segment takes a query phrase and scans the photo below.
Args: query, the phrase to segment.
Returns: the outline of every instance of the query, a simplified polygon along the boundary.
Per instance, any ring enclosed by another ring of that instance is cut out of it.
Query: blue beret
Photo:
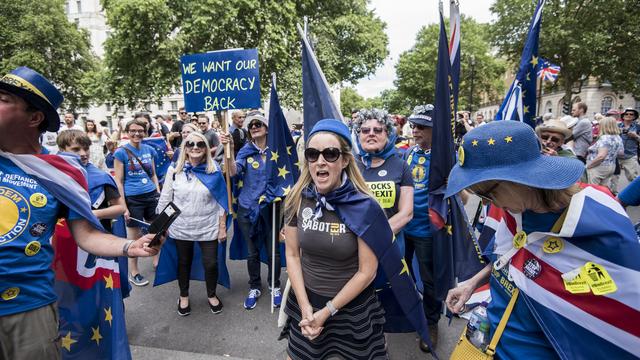
[[[349,129],[346,124],[339,120],[333,119],[323,119],[315,124],[309,134],[309,140],[315,133],[323,131],[330,132],[342,137],[348,143],[351,148],[352,144],[351,135]]]

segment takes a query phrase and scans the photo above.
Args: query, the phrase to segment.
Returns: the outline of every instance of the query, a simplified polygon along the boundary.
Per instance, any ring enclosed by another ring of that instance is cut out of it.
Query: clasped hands
[[[303,336],[307,337],[309,340],[313,340],[318,337],[324,328],[324,324],[330,315],[329,310],[325,307],[320,310],[313,312],[313,308],[309,305],[302,308],[302,319],[299,324]]]

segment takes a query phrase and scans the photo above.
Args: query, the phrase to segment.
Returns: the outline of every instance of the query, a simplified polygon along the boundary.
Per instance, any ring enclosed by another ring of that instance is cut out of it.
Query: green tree
[[[387,38],[384,32],[385,24],[366,7],[367,0],[285,0],[279,1],[239,0],[191,0],[177,1],[155,0],[101,0],[106,10],[108,24],[114,29],[111,38],[107,40],[105,61],[106,65],[104,95],[121,103],[134,104],[141,99],[156,99],[172,92],[180,84],[179,55],[231,48],[258,48],[263,93],[268,92],[272,71],[277,74],[280,99],[286,105],[299,105],[301,101],[300,41],[295,25],[302,22],[303,16],[308,16],[311,38],[316,50],[316,54],[329,83],[353,82],[374,72],[387,55]]]
[[[461,74],[459,96],[459,109],[472,108],[477,108],[483,99],[495,101],[504,95],[504,84],[502,80],[505,69],[505,62],[499,59],[491,52],[490,43],[489,25],[478,23],[473,19],[462,15],[461,20],[461,32],[462,36],[461,45]],[[389,99],[393,101],[394,105],[405,112],[409,111],[416,105],[427,103],[433,103],[435,95],[435,86],[439,33],[439,24],[431,24],[420,30],[413,48],[401,54],[396,67],[396,81],[397,93],[388,94]],[[468,104],[472,73],[473,71],[473,104]]]
[[[64,0],[22,0],[20,1],[0,1],[0,67],[0,73],[4,74],[19,66],[27,66],[41,73],[60,88],[65,98],[67,107],[87,107],[92,99],[95,76],[99,68],[99,62],[91,51],[88,33],[78,29],[76,25],[68,21],[64,11]]]
[[[602,82],[609,81],[617,92],[632,92],[636,97],[640,97],[640,78],[638,71],[640,60],[640,26],[638,22],[640,15],[640,8],[637,1],[629,0],[547,0],[543,11],[538,53],[561,67],[559,78],[555,85],[565,90],[565,99],[570,100],[574,94],[578,94],[587,79],[592,76]],[[530,21],[535,8],[535,2],[528,0],[497,0],[490,9],[498,18],[491,28],[492,40],[502,54],[515,64],[519,63]]]
[[[352,117],[351,116],[351,111],[355,109],[360,109],[366,107],[367,103],[365,99],[360,95],[357,92],[354,87],[346,87],[341,90],[340,98],[341,102],[340,107],[342,115],[348,118]]]

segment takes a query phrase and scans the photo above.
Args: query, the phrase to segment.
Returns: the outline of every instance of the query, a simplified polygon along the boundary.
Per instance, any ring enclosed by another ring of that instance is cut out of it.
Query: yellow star
[[[402,257],[401,261],[403,265],[403,268],[399,275],[401,275],[405,273],[409,274],[409,269],[405,259],[403,258]]]
[[[524,89],[522,92],[522,98],[525,98],[527,93],[526,89],[525,91]]]
[[[69,331],[66,336],[61,338],[61,346],[70,352],[71,350],[71,345],[77,342],[78,341],[73,339],[72,340],[70,331]]]
[[[472,146],[478,146],[478,140],[474,139],[473,141],[472,139]]]
[[[112,316],[111,307],[109,307],[104,309],[105,315],[105,321],[108,321],[111,327],[113,318]]]
[[[504,139],[506,143],[511,143],[512,141],[512,137],[510,136],[505,137]]]
[[[302,165],[299,159],[295,164],[298,168],[300,170]]]
[[[19,210],[24,213],[25,212],[27,212],[27,208],[23,207]]]
[[[239,180],[237,184],[237,188],[239,189],[243,187],[243,180]]]
[[[278,168],[278,176],[280,176],[284,178],[282,179],[286,179],[286,175],[290,173],[286,168],[286,164],[285,166],[281,167]]]
[[[291,150],[292,146],[287,146],[286,149],[288,155],[292,155],[291,152]]]
[[[265,201],[266,200],[266,196],[265,195],[261,195],[258,201],[259,204]]]
[[[105,286],[106,289],[112,289],[113,291],[113,279],[111,273],[107,276],[103,276],[104,279],[106,283]]]
[[[526,79],[527,81],[531,81],[530,74],[531,73],[527,73]],[[527,91],[523,91],[523,97],[524,95],[526,92]]]
[[[282,190],[283,188],[283,196],[287,196],[290,192],[291,191],[291,187],[289,184],[285,189],[283,186]]]
[[[103,338],[100,333],[99,330],[99,326],[95,328],[91,327],[93,334],[91,338],[91,340],[94,340],[99,346],[99,340]]]
[[[237,204],[237,198],[236,197],[232,197],[232,204]]]
[[[528,106],[524,106],[524,112],[525,114],[529,113],[529,107]]]
[[[532,58],[530,62],[533,66],[537,66],[538,62],[538,57],[537,57],[534,55],[532,55]]]
[[[452,235],[452,225],[445,225],[446,231],[447,229],[447,234],[450,235]]]
[[[277,163],[279,156],[279,155],[277,151],[272,151],[271,154],[271,159],[269,160],[276,161]]]
[[[396,241],[396,237],[394,233],[392,240],[392,243]]]
[[[495,145],[495,140],[493,138],[489,138],[489,140],[487,141],[489,145]]]

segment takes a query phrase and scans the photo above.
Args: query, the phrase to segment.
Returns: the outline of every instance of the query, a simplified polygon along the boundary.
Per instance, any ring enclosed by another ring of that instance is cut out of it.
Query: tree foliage
[[[113,28],[112,36],[107,40],[104,77],[104,96],[120,103],[134,104],[141,99],[157,99],[172,92],[180,84],[179,55],[231,48],[258,48],[262,90],[268,92],[272,71],[277,74],[280,99],[285,105],[299,105],[301,100],[300,42],[295,23],[302,24],[304,15],[309,16],[309,29],[319,62],[329,82],[355,81],[374,72],[387,55],[387,37],[384,32],[385,24],[366,8],[367,0],[294,0],[270,1],[248,0],[190,0],[178,1],[156,0],[101,0],[106,11],[108,24]]]
[[[93,93],[95,77],[99,64],[97,59],[91,51],[88,33],[78,29],[76,25],[68,21],[64,11],[64,0],[22,0],[20,1],[0,1],[0,69],[0,73],[4,74],[19,66],[27,66],[41,73],[60,88],[66,100],[66,105],[72,108],[88,106]]]
[[[540,36],[539,54],[561,67],[560,75],[556,84],[565,90],[565,99],[570,99],[572,95],[580,92],[585,80],[592,76],[603,82],[608,80],[616,91],[633,93],[636,97],[640,97],[640,76],[637,68],[640,63],[640,22],[640,7],[637,0],[547,0],[543,12]],[[490,9],[497,17],[497,21],[491,26],[492,41],[499,49],[501,55],[518,64],[536,2],[529,0],[497,0]]]
[[[462,15],[461,20],[461,75],[459,95],[459,109],[470,108],[468,95],[471,90],[472,66],[472,58],[475,64],[473,68],[473,108],[477,108],[484,97],[494,101],[504,94],[504,84],[502,79],[505,69],[505,63],[492,54],[489,41],[489,25],[478,23],[473,19]],[[396,112],[408,113],[416,105],[427,103],[433,103],[435,95],[435,85],[439,32],[439,24],[431,24],[421,29],[418,34],[413,48],[401,54],[396,67],[396,81],[397,93],[388,93],[387,97],[396,108]]]

